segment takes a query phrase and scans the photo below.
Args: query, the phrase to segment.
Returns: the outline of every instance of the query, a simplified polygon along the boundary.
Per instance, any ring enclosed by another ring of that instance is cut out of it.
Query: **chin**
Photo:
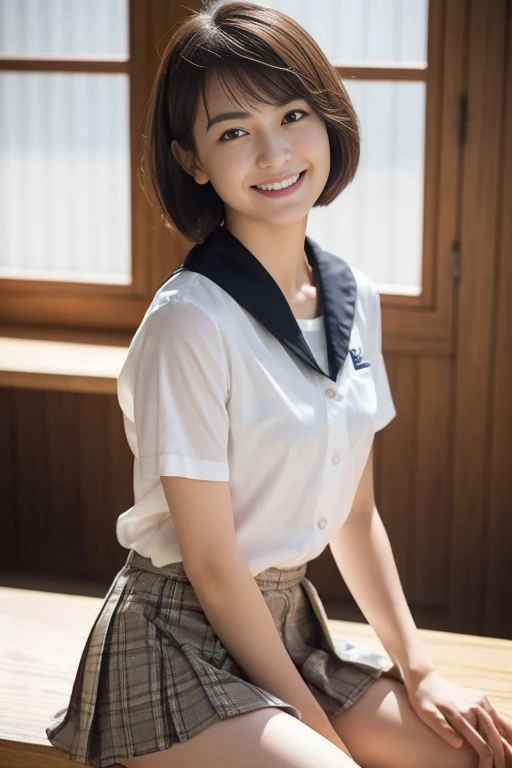
[[[268,216],[266,219],[269,223],[273,223],[281,225],[287,225],[302,222],[308,215],[313,204],[312,202],[310,206],[301,205],[300,208],[291,209],[287,211],[284,210],[278,214],[272,216]]]

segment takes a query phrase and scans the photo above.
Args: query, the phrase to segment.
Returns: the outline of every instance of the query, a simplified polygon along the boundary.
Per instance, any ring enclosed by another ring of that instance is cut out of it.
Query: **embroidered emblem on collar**
[[[363,360],[363,352],[360,346],[359,348],[350,349],[349,351],[351,356],[354,367],[357,370],[364,368],[370,367],[371,363]]]

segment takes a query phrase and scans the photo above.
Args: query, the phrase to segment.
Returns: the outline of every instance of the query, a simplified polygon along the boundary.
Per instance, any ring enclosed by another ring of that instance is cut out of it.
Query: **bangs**
[[[211,80],[215,77],[225,94],[240,108],[256,108],[258,104],[262,104],[280,107],[296,99],[301,98],[311,104],[310,94],[297,75],[287,68],[274,66],[239,57],[235,57],[231,62],[216,63],[216,66],[210,65],[202,71],[201,86],[201,94],[209,126],[210,122],[210,114],[207,102],[206,91]]]

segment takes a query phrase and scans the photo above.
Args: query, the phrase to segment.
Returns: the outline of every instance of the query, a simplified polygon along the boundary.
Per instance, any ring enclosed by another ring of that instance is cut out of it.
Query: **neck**
[[[279,286],[285,297],[292,299],[305,286],[315,286],[315,279],[313,269],[308,263],[305,251],[305,239],[307,219],[287,225],[274,225],[264,222],[231,216],[227,212],[224,226],[231,233],[258,259]]]

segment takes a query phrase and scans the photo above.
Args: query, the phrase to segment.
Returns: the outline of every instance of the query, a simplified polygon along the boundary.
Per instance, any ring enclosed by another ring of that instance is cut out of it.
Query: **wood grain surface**
[[[13,768],[57,768],[72,764],[47,742],[45,730],[53,713],[66,706],[82,649],[102,602],[100,598],[0,587],[0,615],[3,619],[0,640],[0,764]],[[420,629],[421,636],[439,670],[459,684],[485,689],[495,707],[512,721],[512,641],[446,633]],[[372,649],[383,649],[370,626],[351,622],[330,620],[333,635]]]
[[[127,354],[127,347],[96,344],[73,343],[69,342],[19,338],[0,337],[0,386],[22,388],[109,394],[115,394],[117,378]]]

